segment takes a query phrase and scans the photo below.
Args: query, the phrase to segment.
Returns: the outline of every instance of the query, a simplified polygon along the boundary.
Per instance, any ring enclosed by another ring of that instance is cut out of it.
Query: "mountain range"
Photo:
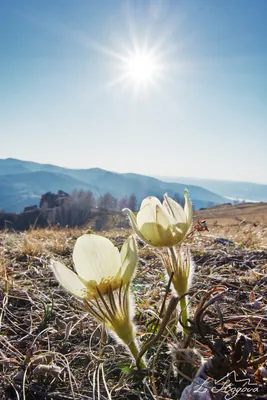
[[[91,191],[97,197],[108,192],[119,199],[126,195],[135,194],[139,203],[147,196],[157,196],[161,197],[167,192],[169,196],[174,196],[177,192],[182,198],[184,189],[188,189],[192,201],[196,209],[213,205],[225,203],[227,200],[222,196],[199,186],[185,183],[168,182],[148,176],[131,173],[118,173],[104,170],[99,168],[81,169],[73,169],[60,167],[53,165],[20,160],[12,158],[0,159],[0,209],[6,212],[18,212],[22,211],[24,207],[39,204],[41,195],[48,191],[55,192],[62,190],[68,193],[81,189],[87,191]]]
[[[158,177],[158,178],[168,182],[174,182],[184,183],[192,185],[197,185],[216,193],[229,199],[234,200],[250,202],[267,202],[267,184],[262,184],[249,182],[235,181],[224,180],[206,179],[197,178],[177,177]]]

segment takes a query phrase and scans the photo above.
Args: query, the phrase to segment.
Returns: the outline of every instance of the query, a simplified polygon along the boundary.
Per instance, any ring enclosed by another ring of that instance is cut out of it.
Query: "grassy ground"
[[[242,243],[243,245],[259,247],[267,246],[267,203],[247,203],[249,204],[227,205],[222,205],[213,207],[208,209],[202,210],[196,212],[196,219],[207,220],[209,226],[212,232],[216,232],[217,235],[229,236],[233,239]]]
[[[208,376],[213,379],[219,379],[234,369],[239,376],[248,378],[257,388],[257,398],[265,398],[267,391],[263,368],[267,367],[267,303],[267,258],[265,226],[261,224],[261,230],[251,222],[249,234],[241,227],[226,227],[217,223],[207,232],[197,232],[192,241],[192,252],[195,263],[195,272],[191,293],[190,316],[192,331],[186,341],[181,339],[181,335],[165,331],[160,340],[152,345],[147,354],[148,370],[141,373],[137,371],[123,346],[117,344],[112,337],[103,337],[102,330],[82,308],[79,303],[59,286],[49,268],[51,258],[60,260],[68,266],[72,265],[71,255],[76,238],[83,233],[79,230],[35,230],[23,233],[0,232],[0,274],[1,278],[0,295],[1,304],[0,315],[0,399],[130,399],[179,399],[183,388],[190,383],[203,364]],[[136,301],[135,320],[138,338],[142,345],[155,336],[156,321],[164,315],[163,300],[167,305],[171,295],[168,291],[164,270],[156,253],[139,243],[140,259],[137,273],[133,283],[133,290]],[[120,247],[130,231],[121,231],[103,233]],[[234,241],[234,246],[213,242],[218,236]]]

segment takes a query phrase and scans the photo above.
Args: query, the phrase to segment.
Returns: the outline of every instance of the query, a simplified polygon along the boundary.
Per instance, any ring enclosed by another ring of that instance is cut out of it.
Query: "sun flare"
[[[116,87],[132,92],[134,98],[136,98],[143,94],[152,94],[155,90],[161,92],[163,82],[168,80],[168,72],[170,69],[169,57],[170,49],[165,42],[149,42],[146,38],[142,42],[133,37],[132,42],[127,43],[123,42],[120,44],[121,50],[111,50],[106,53],[114,59],[114,72],[116,69],[116,77],[108,83],[108,89]]]

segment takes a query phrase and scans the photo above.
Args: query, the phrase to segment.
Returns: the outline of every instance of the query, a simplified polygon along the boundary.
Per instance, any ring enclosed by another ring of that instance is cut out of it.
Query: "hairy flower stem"
[[[186,328],[188,325],[188,320],[187,322],[188,316],[187,307],[186,297],[182,297],[180,300],[181,318],[182,324],[184,325],[183,330],[184,330],[184,334],[186,335],[190,332]]]
[[[172,314],[176,308],[178,303],[179,299],[177,295],[172,295],[165,314],[163,319],[162,320],[158,333],[149,341],[144,344],[138,355],[138,357],[136,361],[138,367],[142,360],[142,357],[151,346],[155,344],[158,340],[160,340],[163,333],[170,319]]]
[[[173,273],[173,282],[172,280],[173,285],[179,296],[183,296],[184,292],[180,290],[179,286],[182,281],[182,280],[187,279],[186,277],[182,276],[181,277],[181,272],[179,269],[178,261],[177,260],[177,256],[174,247],[170,247],[169,250],[170,259]],[[186,295],[180,299],[181,319],[183,326],[183,330],[185,335],[189,334],[188,333],[188,329],[185,328],[188,327],[188,308],[186,299]],[[169,268],[167,268],[167,271],[169,271]]]
[[[84,301],[84,304],[89,313],[94,316],[97,320],[103,324],[103,331],[105,326],[111,331],[113,331],[116,335],[124,344],[132,355],[136,362],[137,367],[140,369],[146,369],[147,367],[145,361],[139,357],[139,349],[135,334],[134,325],[130,317],[129,292],[129,286],[123,289],[122,284],[116,297],[110,287],[106,298],[102,295],[98,288],[97,289],[99,298],[96,298],[92,301]]]
[[[138,356],[139,354],[139,350],[135,341],[130,342],[132,343],[127,344],[127,346],[129,349],[135,360],[139,362],[136,363],[139,369],[146,369],[147,367],[146,363],[145,362],[141,357],[139,360]]]

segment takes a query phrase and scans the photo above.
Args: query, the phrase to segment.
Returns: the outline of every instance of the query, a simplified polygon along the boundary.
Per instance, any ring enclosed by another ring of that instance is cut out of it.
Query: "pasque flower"
[[[131,210],[125,209],[129,216],[134,230],[143,241],[152,246],[159,248],[168,247],[167,257],[163,261],[175,289],[179,296],[182,296],[180,300],[182,322],[184,326],[184,332],[187,333],[187,303],[186,294],[188,290],[192,273],[191,262],[189,252],[178,249],[178,253],[175,252],[174,246],[181,244],[186,236],[191,226],[193,214],[192,207],[187,190],[184,191],[185,203],[184,208],[166,194],[164,196],[163,204],[155,197],[148,197],[142,201],[140,209],[136,216]]]
[[[193,262],[191,258],[189,249],[185,247],[177,249],[177,252],[174,252],[173,249],[169,249],[169,255],[170,253],[169,261],[165,261],[165,265],[169,276],[173,276],[172,283],[178,295],[182,296],[189,291],[194,270],[194,266]]]
[[[103,237],[92,234],[86,234],[78,238],[74,247],[73,256],[74,266],[76,273],[58,261],[53,261],[51,267],[59,283],[70,293],[82,301],[85,307],[99,322],[103,323],[112,331],[117,335],[128,348],[136,359],[138,355],[138,348],[135,342],[135,331],[132,319],[132,308],[130,304],[130,299],[129,286],[134,274],[138,260],[138,256],[136,242],[133,236],[129,237],[122,246],[121,252],[113,245],[111,241]],[[145,367],[145,363],[141,360],[140,366]]]
[[[192,207],[187,190],[184,191],[185,201],[184,209],[183,207],[165,194],[163,204],[155,197],[148,197],[143,200],[140,209],[136,216],[130,209],[124,209],[128,214],[134,230],[141,239],[148,244],[155,247],[172,247],[178,244],[180,244],[185,237],[192,223]]]
[[[74,267],[77,273],[74,272],[58,261],[52,261],[52,269],[57,279],[66,290],[76,297],[83,300],[91,300],[100,295],[104,295],[108,293],[110,289],[113,290],[119,289],[121,285],[125,286],[131,281],[137,264],[138,258],[136,243],[132,235],[130,236],[123,246],[120,253],[111,241],[104,237],[92,234],[86,234],[78,238],[74,247],[73,255]]]
[[[162,261],[166,268],[167,272],[169,276],[172,280],[172,284],[177,293],[180,298],[181,318],[183,326],[184,332],[186,335],[188,332],[187,328],[188,324],[188,315],[187,292],[189,291],[194,271],[194,266],[193,262],[191,258],[189,248],[180,246],[176,251],[174,247],[168,248],[168,253],[162,254]]]

